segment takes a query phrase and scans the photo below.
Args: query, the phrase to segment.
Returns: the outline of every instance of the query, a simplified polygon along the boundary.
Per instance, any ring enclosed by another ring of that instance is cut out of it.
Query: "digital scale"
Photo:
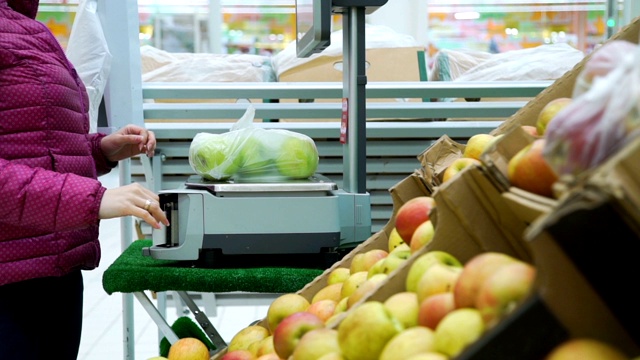
[[[297,56],[307,57],[326,48],[330,42],[332,14],[343,14],[343,115],[340,138],[343,143],[344,175],[343,188],[339,189],[336,183],[318,173],[305,180],[247,183],[231,181],[212,182],[193,175],[180,188],[159,191],[160,205],[167,215],[171,225],[152,230],[152,246],[144,249],[143,254],[156,259],[177,260],[198,260],[211,250],[226,255],[315,254],[334,251],[339,248],[351,248],[371,237],[371,220],[370,199],[366,189],[366,102],[365,44],[364,37],[365,15],[385,4],[388,0],[296,0]]]

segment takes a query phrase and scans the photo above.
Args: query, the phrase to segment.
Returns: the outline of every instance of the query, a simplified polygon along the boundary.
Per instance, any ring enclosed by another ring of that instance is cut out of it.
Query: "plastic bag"
[[[575,98],[588,91],[595,78],[605,76],[618,66],[624,57],[635,49],[637,45],[631,42],[624,40],[612,40],[597,48],[576,79],[572,96]]]
[[[219,134],[205,133],[198,133],[191,142],[189,153],[189,163],[194,171],[207,180],[218,181],[233,179],[238,182],[274,182],[308,178],[316,172],[319,161],[319,155],[314,141],[306,135],[283,129],[264,129],[253,123],[255,109],[250,105],[244,115],[232,127],[229,132]]]
[[[557,114],[548,125],[545,132],[546,141],[544,156],[558,175],[577,175],[600,164],[640,134],[640,46],[636,45],[633,51],[629,52],[614,69],[604,76],[594,78],[590,88]]]
[[[66,52],[67,57],[74,66],[88,93],[90,104],[89,114],[90,120],[90,132],[95,133],[97,129],[99,106],[102,99],[111,68],[112,55],[109,51],[97,11],[97,0],[80,0],[73,25],[71,30]]]

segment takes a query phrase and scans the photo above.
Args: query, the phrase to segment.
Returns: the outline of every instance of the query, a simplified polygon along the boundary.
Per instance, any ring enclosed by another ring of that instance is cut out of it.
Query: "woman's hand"
[[[132,184],[112,189],[107,189],[103,196],[99,211],[99,219],[107,219],[131,215],[140,218],[153,227],[157,229],[161,227],[160,223],[169,226],[169,222],[164,211],[159,207],[159,196],[136,182]]]
[[[155,152],[156,141],[154,133],[142,127],[134,125],[128,125],[115,132],[102,138],[101,143],[101,148],[105,156],[109,161],[116,162],[137,155],[144,153],[151,158]]]

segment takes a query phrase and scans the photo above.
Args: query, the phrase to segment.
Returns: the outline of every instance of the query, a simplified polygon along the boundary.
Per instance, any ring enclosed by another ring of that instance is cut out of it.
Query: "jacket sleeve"
[[[34,168],[9,161],[4,159],[0,159],[0,196],[3,200],[3,204],[0,208],[0,222],[20,228],[30,228],[45,232],[64,231],[82,228],[99,223],[99,207],[106,189],[98,180],[69,173],[64,174],[38,168]]]
[[[93,133],[86,136],[92,148],[92,156],[94,159],[96,165],[96,169],[98,176],[104,175],[110,172],[119,163],[115,162],[109,161],[104,155],[101,148],[101,140],[107,135],[102,133]]]

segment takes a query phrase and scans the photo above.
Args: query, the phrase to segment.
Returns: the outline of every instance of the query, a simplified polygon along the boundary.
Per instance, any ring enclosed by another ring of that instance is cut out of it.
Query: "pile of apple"
[[[223,360],[247,360],[290,359],[294,360],[333,359],[359,360],[422,359],[450,359],[456,356],[514,309],[531,291],[535,275],[535,268],[529,264],[505,254],[493,252],[482,253],[470,259],[464,266],[450,253],[433,250],[418,256],[410,266],[406,279],[406,289],[388,297],[384,302],[369,300],[357,304],[337,323],[330,320],[335,309],[318,299],[308,300],[299,294],[289,293],[276,298],[269,307],[264,325],[258,324],[246,327],[233,337]]]

